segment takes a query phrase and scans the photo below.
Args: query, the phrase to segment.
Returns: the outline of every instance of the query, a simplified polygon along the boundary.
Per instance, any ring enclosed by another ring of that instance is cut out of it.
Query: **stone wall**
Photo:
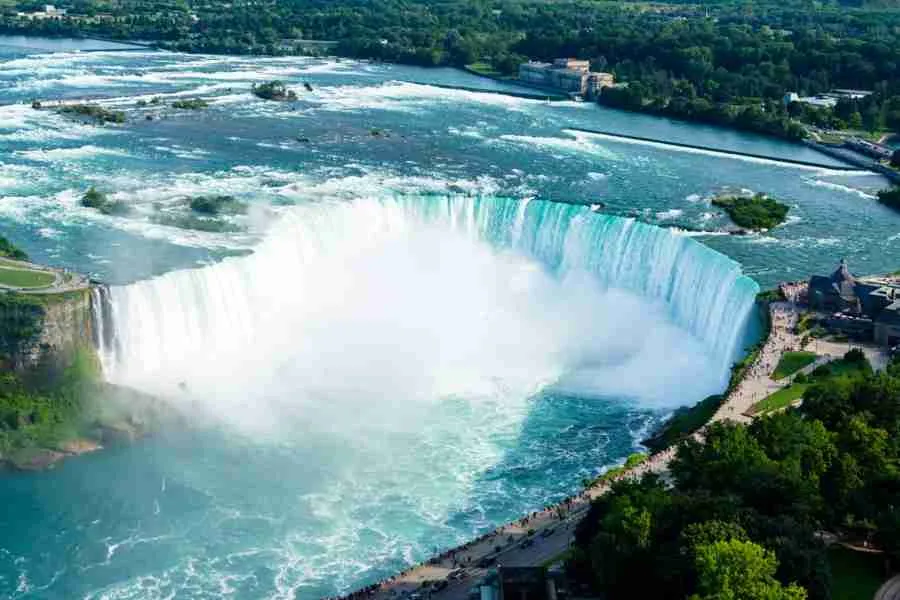
[[[33,294],[5,293],[0,295],[0,359],[5,367],[21,374],[32,373],[36,371],[59,371],[70,365],[77,350],[94,349],[90,287],[81,290],[52,294]]]

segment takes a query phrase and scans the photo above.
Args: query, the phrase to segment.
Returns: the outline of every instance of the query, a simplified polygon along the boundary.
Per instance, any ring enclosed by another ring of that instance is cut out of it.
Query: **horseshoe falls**
[[[547,387],[605,390],[618,369],[655,355],[654,342],[685,338],[680,348],[704,365],[692,384],[676,383],[692,361],[669,358],[640,385],[622,380],[612,386],[656,405],[676,406],[719,390],[746,335],[747,323],[758,287],[732,260],[678,233],[625,219],[595,214],[584,206],[492,197],[400,197],[305,205],[286,215],[251,256],[229,259],[204,268],[177,271],[130,285],[113,287],[102,303],[100,350],[109,379],[158,393],[183,392],[199,401],[213,399],[217,413],[232,402],[239,413],[254,389],[268,396],[290,390],[294,402],[374,390],[422,399],[513,390],[525,397]]]

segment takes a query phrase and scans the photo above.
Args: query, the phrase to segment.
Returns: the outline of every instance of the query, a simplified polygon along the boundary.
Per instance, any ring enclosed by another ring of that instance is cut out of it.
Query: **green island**
[[[191,99],[177,100],[172,102],[171,106],[176,109],[193,110],[198,110],[207,108],[209,106],[208,102],[200,98]]]
[[[184,207],[191,212],[176,211],[168,212],[158,212],[150,217],[153,222],[163,225],[176,228],[211,233],[231,233],[243,231],[242,227],[223,217],[246,214],[247,210],[247,205],[234,197],[229,195],[190,196],[184,200]]]
[[[759,193],[752,196],[721,196],[713,199],[712,204],[723,209],[734,223],[740,227],[752,231],[769,230],[783,223],[789,211],[789,207],[763,194]]]
[[[61,106],[56,110],[62,114],[86,118],[101,124],[110,123],[120,124],[125,122],[125,114],[123,111],[107,109],[101,106],[94,104],[70,104]]]
[[[198,196],[189,198],[189,206],[192,211],[205,215],[214,216],[225,214],[241,214],[245,213],[247,209],[246,205],[232,196],[226,195],[214,195],[210,196]]]
[[[233,233],[242,231],[242,228],[232,223],[208,216],[203,216],[188,214],[162,214],[155,215],[150,219],[155,223],[180,229],[199,231],[209,233]]]
[[[280,81],[271,81],[263,84],[254,84],[251,89],[252,93],[257,97],[261,99],[273,101],[293,101],[297,99],[296,92],[287,88],[286,84]]]
[[[79,203],[86,208],[93,208],[106,215],[120,216],[129,214],[131,210],[127,203],[120,200],[110,200],[105,193],[98,191],[93,185],[84,195]]]

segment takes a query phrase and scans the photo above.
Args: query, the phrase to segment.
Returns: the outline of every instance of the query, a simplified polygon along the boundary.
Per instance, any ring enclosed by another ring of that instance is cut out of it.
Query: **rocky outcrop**
[[[90,288],[79,290],[46,294],[24,294],[12,292],[0,294],[0,355],[6,367],[20,374],[26,374],[39,370],[60,370],[70,364],[76,352],[83,350],[93,351],[94,346]]]

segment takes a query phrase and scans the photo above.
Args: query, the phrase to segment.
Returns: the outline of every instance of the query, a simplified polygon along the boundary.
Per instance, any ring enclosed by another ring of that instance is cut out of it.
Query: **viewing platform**
[[[4,258],[0,258],[0,291],[30,294],[50,294],[61,293],[86,289],[91,285],[89,279],[79,274],[63,269],[57,269],[28,262]]]

